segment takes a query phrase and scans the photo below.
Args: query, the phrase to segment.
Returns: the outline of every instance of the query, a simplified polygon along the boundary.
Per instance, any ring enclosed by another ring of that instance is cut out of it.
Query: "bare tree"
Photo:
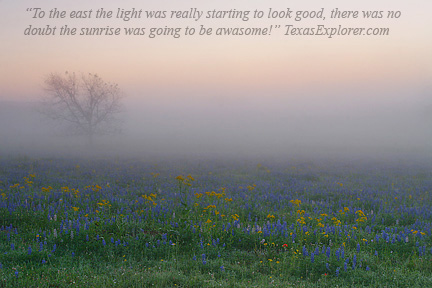
[[[65,127],[69,133],[85,135],[91,145],[95,135],[100,135],[119,132],[121,121],[120,117],[122,110],[121,100],[123,95],[117,84],[108,83],[103,80],[96,74],[81,74],[78,76],[74,73],[65,72],[64,75],[51,73],[45,80],[45,89],[48,95],[42,102],[41,112],[49,118],[67,125]]]

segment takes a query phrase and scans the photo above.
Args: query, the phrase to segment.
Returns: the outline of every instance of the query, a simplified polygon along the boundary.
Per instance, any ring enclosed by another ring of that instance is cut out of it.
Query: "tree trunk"
[[[89,133],[87,136],[88,145],[89,147],[93,147],[94,145],[94,133]]]

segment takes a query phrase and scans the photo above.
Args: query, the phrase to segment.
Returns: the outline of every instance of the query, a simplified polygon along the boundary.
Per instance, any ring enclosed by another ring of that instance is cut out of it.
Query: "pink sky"
[[[289,7],[301,9],[319,9],[323,7],[328,11],[336,7],[347,10],[399,10],[403,13],[400,19],[365,20],[361,19],[324,21],[326,25],[341,24],[348,26],[365,27],[374,26],[391,28],[391,36],[338,37],[331,39],[320,37],[298,37],[278,35],[263,37],[197,37],[173,39],[169,37],[150,39],[144,36],[96,37],[23,36],[23,30],[30,25],[42,27],[47,24],[59,26],[66,24],[77,27],[109,25],[113,27],[146,27],[154,25],[183,26],[188,25],[197,27],[201,24],[214,27],[246,24],[234,21],[152,20],[143,19],[126,22],[116,19],[106,20],[70,20],[31,19],[32,13],[24,11],[28,7],[42,7],[45,11],[55,7],[69,11],[73,9],[96,10],[101,7],[114,10],[118,7],[167,10],[194,7],[204,10],[230,8],[268,11],[268,7],[285,9],[284,1],[271,1],[264,4],[259,1],[242,1],[233,6],[231,1],[219,1],[215,3],[199,1],[164,1],[147,5],[141,1],[123,1],[121,5],[106,1],[76,1],[72,4],[52,1],[15,1],[5,0],[0,2],[0,27],[2,64],[0,70],[1,83],[0,98],[7,99],[13,97],[17,99],[36,97],[41,91],[44,76],[52,72],[77,71],[98,73],[106,79],[120,84],[124,90],[136,97],[150,89],[163,89],[167,86],[174,87],[179,91],[214,89],[225,90],[236,89],[276,91],[287,89],[291,91],[307,90],[312,86],[318,86],[325,90],[343,86],[381,85],[392,87],[396,85],[409,86],[430,83],[432,66],[432,22],[428,13],[432,8],[432,2],[424,0],[408,1],[364,1],[355,4],[348,4],[344,1],[328,1],[324,4],[320,1],[309,1],[308,5],[298,3]],[[247,22],[252,26],[288,23],[280,20],[251,20]],[[316,22],[309,19],[302,22],[288,22],[301,27],[313,26]]]

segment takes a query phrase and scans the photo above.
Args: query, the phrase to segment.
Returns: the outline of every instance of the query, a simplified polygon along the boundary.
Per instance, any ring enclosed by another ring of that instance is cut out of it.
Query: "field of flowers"
[[[364,287],[432,287],[432,171],[429,167],[380,164],[359,164],[289,161],[274,163],[206,161],[183,161],[177,163],[136,160],[31,159],[23,158],[0,158],[0,287],[7,287],[217,287]]]

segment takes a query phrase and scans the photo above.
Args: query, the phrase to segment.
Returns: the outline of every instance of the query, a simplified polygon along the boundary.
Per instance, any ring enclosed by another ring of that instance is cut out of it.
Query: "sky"
[[[384,152],[432,155],[431,109],[432,104],[432,2],[427,0],[401,1],[343,1],[339,0],[317,1],[216,1],[26,1],[0,0],[0,113],[9,109],[11,103],[34,103],[44,96],[44,79],[51,73],[75,72],[96,73],[106,81],[119,84],[126,96],[124,102],[126,109],[125,133],[121,138],[138,150],[179,153],[226,154],[269,154],[324,151],[333,155],[339,152],[376,155]],[[150,39],[148,35],[140,36],[26,36],[23,31],[30,26],[37,27],[68,25],[79,29],[87,27],[128,27],[132,28],[171,27],[215,28],[222,27],[264,27],[282,25],[267,36],[196,36],[160,36]],[[234,19],[135,19],[127,21],[120,19],[94,19],[94,13],[101,8],[115,11],[119,9],[166,10],[188,11],[191,7],[200,10],[264,10],[264,18],[245,21]],[[7,135],[9,147],[30,142],[43,146],[43,140],[29,141],[38,135],[50,135],[50,126],[44,122],[36,124],[35,118],[25,123],[18,110],[9,117],[0,115],[0,139]],[[303,36],[285,35],[285,25],[303,28],[324,25],[328,27],[388,27],[390,32],[388,36]],[[94,11],[91,19],[35,19],[27,8],[40,8],[48,13],[50,9]],[[270,8],[278,11],[293,10],[319,11],[323,8],[326,19],[266,19]],[[330,19],[330,11],[335,8],[346,11],[360,11],[358,19]],[[361,12],[366,11],[384,11],[383,19],[363,19]],[[399,19],[387,19],[387,10],[401,11]]]

